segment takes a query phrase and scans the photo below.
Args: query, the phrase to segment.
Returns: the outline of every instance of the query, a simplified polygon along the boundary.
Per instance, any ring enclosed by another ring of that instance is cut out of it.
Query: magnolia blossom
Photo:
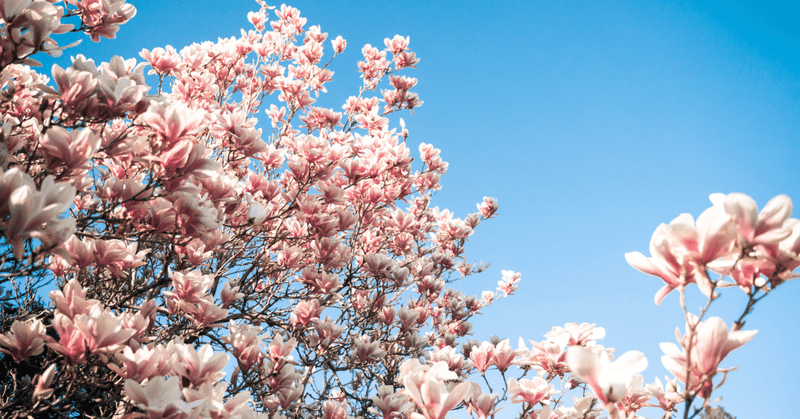
[[[520,403],[525,402],[532,406],[546,399],[548,399],[557,392],[552,385],[542,378],[537,376],[532,379],[522,379],[518,381],[513,378],[509,379],[508,384],[509,398],[512,403]]]
[[[646,386],[646,390],[651,396],[657,400],[660,408],[666,412],[673,411],[676,405],[683,401],[683,397],[678,393],[680,393],[677,382],[677,378],[671,380],[666,377],[666,388],[657,377],[655,382]]]
[[[569,340],[569,335],[562,334],[551,337],[541,342],[530,341],[532,346],[529,352],[523,340],[520,336],[519,343],[519,350],[521,354],[520,359],[516,362],[521,365],[529,365],[540,371],[544,371],[549,374],[560,376],[564,376],[569,370],[566,359],[567,353],[564,348]]]
[[[30,65],[42,65],[38,61],[26,58],[40,50],[53,56],[60,56],[65,47],[61,47],[49,36],[66,32],[74,27],[70,24],[61,24],[61,19],[64,14],[64,9],[45,1],[5,1],[0,4],[0,17],[4,21],[5,31],[10,32],[0,39],[0,45],[3,51],[13,51],[13,54],[6,53],[0,54],[0,69],[16,61]]]
[[[48,176],[42,183],[40,188],[36,187],[31,177],[15,168],[0,174],[0,197],[6,202],[8,206],[3,205],[0,210],[6,210],[9,217],[6,221],[2,220],[6,214],[0,212],[0,225],[4,229],[7,242],[13,246],[15,258],[21,259],[24,251],[24,240],[30,238],[36,238],[42,241],[45,245],[52,246],[58,245],[66,241],[75,230],[75,220],[70,218],[66,219],[58,218],[72,205],[76,190],[74,186],[63,182],[56,183],[52,177]]]
[[[488,197],[484,197],[482,202],[477,205],[480,215],[485,218],[489,218],[493,216],[497,211],[499,207],[496,198]]]
[[[193,385],[198,386],[204,383],[217,381],[226,374],[222,371],[230,357],[224,353],[214,353],[213,348],[209,345],[204,345],[199,351],[193,346],[179,342],[174,344],[174,354],[175,362],[172,364],[177,375],[182,377]]]
[[[440,348],[436,347],[425,357],[433,363],[441,361],[447,363],[449,369],[459,375],[465,366],[465,360],[463,355],[456,352],[457,349],[451,346],[444,346]]]
[[[492,366],[494,359],[494,346],[489,342],[483,342],[478,346],[473,346],[469,356],[470,364],[480,372],[484,373]]]
[[[89,159],[95,155],[100,145],[100,138],[94,131],[89,129],[81,130],[75,130],[68,132],[64,129],[60,127],[52,127],[45,135],[41,142],[42,150],[49,161],[51,166],[57,163],[62,163],[69,169],[81,168]]]
[[[738,286],[748,293],[752,292],[752,287],[761,288],[766,282],[761,275],[771,278],[773,287],[792,277],[792,271],[799,266],[800,241],[793,237],[796,221],[789,218],[792,212],[792,202],[786,195],[780,195],[774,198],[759,212],[755,201],[749,196],[739,193],[725,194],[713,194],[709,197],[714,205],[702,213],[695,223],[691,215],[683,214],[672,221],[669,225],[661,224],[653,235],[650,245],[651,259],[638,252],[626,253],[626,260],[638,270],[661,278],[666,284],[654,297],[658,305],[672,290],[682,288],[694,282],[707,297],[715,297],[714,287],[730,285],[724,282],[712,283],[705,270],[710,269],[724,275],[730,275]]]
[[[190,413],[193,407],[200,404],[202,402],[195,402],[191,405],[185,401],[182,396],[179,378],[175,376],[171,376],[167,378],[161,377],[155,377],[147,382],[144,387],[132,379],[126,379],[124,387],[127,394],[136,405],[146,412],[149,419],[167,418]]]
[[[126,0],[107,0],[99,3],[85,0],[79,2],[75,0],[69,1],[80,10],[83,24],[88,27],[87,31],[94,42],[98,42],[100,37],[107,38],[115,38],[120,25],[134,17],[136,13],[136,9],[133,5],[125,3]]]
[[[335,52],[338,54],[344,51],[346,47],[346,40],[344,40],[341,36],[337,36],[337,38],[331,41]]]
[[[44,348],[45,327],[39,319],[31,319],[24,322],[14,320],[10,332],[0,335],[0,351],[12,356],[15,362],[19,362],[24,360],[31,356],[35,356],[41,354]]]
[[[203,113],[196,110],[192,110],[185,106],[176,105],[170,106],[165,106],[156,104],[151,106],[147,113],[140,116],[141,120],[149,124],[157,133],[163,137],[164,141],[170,144],[174,144],[185,138],[193,132],[201,127],[203,120]]]
[[[481,394],[474,394],[470,399],[467,405],[467,410],[472,415],[473,413],[477,415],[478,419],[486,419],[491,417],[500,410],[500,408],[496,409],[495,408],[498,395],[493,393],[491,394],[479,393]],[[479,391],[479,388],[475,389]]]
[[[262,331],[261,327],[244,324],[240,324],[230,321],[228,328],[230,335],[222,338],[223,342],[231,346],[233,355],[238,361],[241,370],[246,371],[254,364],[262,358],[261,348],[262,344],[261,339],[259,336]]]
[[[570,346],[594,344],[596,340],[605,338],[605,328],[598,327],[594,324],[584,323],[580,324],[574,323],[569,323],[562,327],[554,326],[552,330],[544,335],[549,339],[556,339],[558,336],[567,335],[569,339],[566,344]]]
[[[378,389],[378,393],[372,397],[372,401],[384,419],[393,419],[401,417],[403,413],[409,411],[413,406],[413,405],[406,396],[401,393],[395,392],[393,386],[383,385]]]
[[[360,337],[355,338],[353,342],[354,347],[352,351],[352,358],[357,362],[368,362],[383,358],[384,358],[388,352],[380,347],[380,342],[371,341],[369,336],[364,335]]]
[[[141,383],[153,377],[166,375],[171,369],[169,365],[171,354],[167,348],[159,345],[152,348],[147,346],[143,346],[134,351],[130,346],[125,347],[121,353],[116,353],[115,356],[121,362],[124,367],[124,371],[115,364],[109,364],[109,368],[116,372],[121,377],[127,379],[131,379]]]
[[[567,362],[571,371],[579,378],[589,385],[602,403],[607,405],[615,403],[625,397],[634,375],[643,371],[647,366],[647,361],[643,353],[636,351],[628,351],[612,363],[607,351],[601,348],[588,348],[581,346],[571,346],[567,353]]]
[[[516,358],[524,351],[520,349],[512,349],[508,339],[504,339],[496,344],[493,351],[493,362],[500,372],[505,372],[513,363],[514,365]]]
[[[756,330],[746,331],[728,330],[723,320],[717,317],[712,317],[701,323],[695,315],[689,315],[686,335],[681,339],[679,331],[675,330],[682,348],[672,343],[661,343],[661,348],[665,355],[661,357],[663,365],[679,380],[687,385],[687,389],[693,392],[697,392],[703,398],[709,398],[714,388],[712,380],[718,370],[720,363],[731,351],[740,347],[746,343],[756,335]],[[690,331],[694,327],[694,334]]]
[[[779,242],[789,236],[791,231],[783,226],[785,221],[789,219],[793,208],[791,199],[785,195],[780,195],[770,200],[759,214],[755,200],[747,195],[739,193],[732,193],[727,195],[719,194],[713,194],[709,197],[715,206],[722,207],[729,216],[736,226],[739,239],[746,244],[773,244]]]
[[[498,282],[498,286],[497,291],[501,293],[505,297],[507,297],[515,292],[519,288],[516,284],[520,281],[521,273],[517,273],[509,270],[502,270],[502,280]]]
[[[696,223],[690,214],[682,214],[667,225],[662,223],[656,230],[651,238],[650,247],[651,259],[638,252],[625,253],[625,258],[633,267],[645,273],[660,277],[665,283],[664,287],[655,295],[655,304],[660,304],[664,297],[675,289],[684,287],[690,283],[695,283],[706,296],[713,297],[713,285],[704,270],[706,264],[729,254],[735,245],[736,233],[734,224],[721,207],[713,206],[702,213],[698,218]]]
[[[347,410],[347,404],[343,402],[339,402],[332,400],[328,400],[323,403],[323,419],[348,419]]]
[[[772,287],[779,285],[784,281],[799,276],[791,272],[800,265],[800,221],[790,218],[793,208],[791,199],[784,195],[777,196],[770,200],[759,213],[755,200],[746,195],[737,193],[727,195],[717,194],[710,195],[712,202],[729,214],[737,228],[738,242],[744,256],[734,255],[709,264],[709,268],[720,274],[729,275],[741,289],[748,293],[753,292],[753,287],[760,288],[765,287],[768,278]]]
[[[97,301],[92,301],[85,313],[76,314],[73,318],[57,310],[54,314],[53,325],[59,336],[57,342],[48,336],[48,346],[70,359],[70,362],[82,364],[86,362],[88,354],[110,354],[121,350],[129,339],[136,334],[137,330],[123,327],[121,319],[113,314],[109,309],[104,307]]]
[[[49,397],[53,394],[55,390],[51,386],[53,382],[55,376],[56,368],[56,364],[52,364],[40,375],[38,380],[34,388],[32,396],[33,400],[41,399],[45,399]]]
[[[422,365],[415,358],[404,362],[401,368],[401,379],[405,387],[403,392],[417,407],[418,411],[411,414],[411,418],[428,419],[444,419],[450,410],[456,407],[470,394],[470,384],[465,382],[448,385],[445,381],[458,379],[457,375],[448,369],[447,363],[437,362],[432,365]]]

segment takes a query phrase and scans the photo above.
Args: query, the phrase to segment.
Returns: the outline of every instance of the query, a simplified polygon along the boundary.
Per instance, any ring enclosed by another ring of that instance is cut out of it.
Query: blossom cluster
[[[423,105],[413,89],[418,80],[396,73],[419,63],[406,37],[387,38],[384,50],[364,47],[363,87],[337,110],[312,106],[334,74],[322,60],[327,46],[338,56],[347,48],[343,38],[329,39],[319,26],[307,27],[297,8],[262,6],[247,17],[252,27],[237,37],[176,48],[169,46],[142,51],[143,62],[119,56],[100,64],[78,53],[66,69],[54,64],[49,78],[29,67],[36,53],[59,54],[62,49],[52,37],[70,30],[85,32],[93,41],[114,36],[120,25],[135,15],[135,8],[124,1],[0,1],[3,53],[0,152],[0,226],[4,264],[0,264],[0,281],[14,291],[19,309],[34,304],[38,285],[53,279],[52,304],[8,322],[0,333],[0,349],[12,360],[23,385],[4,395],[14,408],[6,416],[52,411],[67,414],[87,408],[96,416],[197,417],[243,417],[367,412],[375,385],[390,385],[401,372],[402,359],[419,355],[438,341],[452,344],[471,331],[468,319],[494,300],[494,290],[480,298],[463,294],[450,286],[454,280],[482,270],[464,259],[464,245],[475,228],[498,210],[494,199],[484,198],[477,211],[462,219],[431,204],[447,165],[433,146],[419,143],[420,164],[415,164],[408,131],[389,128],[389,114]],[[222,380],[228,360],[236,367],[226,383]],[[267,114],[271,128],[258,125],[261,111]],[[38,395],[31,400],[24,395],[35,386]],[[364,396],[341,400],[342,393]],[[20,367],[34,364],[33,375]],[[327,386],[332,373],[338,385]],[[370,93],[385,83],[379,95]]]
[[[454,288],[455,281],[486,269],[465,259],[465,246],[480,224],[498,213],[497,200],[485,196],[464,218],[432,204],[448,165],[436,147],[416,140],[400,118],[400,129],[391,127],[391,114],[421,107],[416,79],[400,73],[420,64],[406,36],[386,37],[383,50],[366,44],[357,66],[364,84],[337,109],[313,106],[335,74],[323,60],[327,46],[338,57],[348,46],[342,36],[331,40],[290,6],[272,8],[261,1],[239,36],[177,48],[170,46],[142,51],[138,59],[117,57],[101,64],[79,54],[66,69],[54,64],[49,78],[31,68],[36,53],[59,54],[63,48],[51,36],[75,29],[96,40],[112,37],[136,10],[123,0],[0,1],[0,238],[0,285],[7,291],[0,300],[0,351],[6,372],[0,402],[3,417],[66,416],[229,419],[315,417],[445,418],[453,409],[465,409],[473,418],[491,418],[501,409],[519,408],[519,418],[573,419],[600,416],[605,409],[614,418],[635,418],[648,405],[671,415],[679,403],[711,398],[724,356],[753,338],[755,331],[742,331],[744,315],[729,329],[719,317],[687,316],[687,328],[676,344],[663,344],[663,364],[675,377],[645,385],[641,374],[648,363],[642,354],[631,350],[612,362],[613,350],[597,344],[606,330],[587,323],[552,328],[542,341],[512,347],[508,340],[472,341],[470,318],[518,289],[522,274],[505,269],[496,288],[471,297]],[[626,255],[633,267],[665,280],[656,302],[694,282],[712,302],[725,286],[737,286],[749,294],[750,306],[789,278],[800,264],[800,222],[792,218],[789,197],[776,197],[759,213],[749,196],[712,195],[713,206],[695,221],[687,214],[655,230],[649,259],[637,252]],[[50,280],[49,305],[40,303],[37,295]],[[490,375],[499,374],[503,392],[493,392]]]
[[[661,224],[653,234],[650,244],[651,257],[647,258],[639,252],[632,252],[625,255],[629,263],[638,270],[661,278],[666,284],[656,295],[655,300],[659,305],[666,295],[676,289],[682,289],[694,282],[707,297],[713,297],[718,287],[737,286],[750,295],[760,290],[766,292],[787,280],[798,277],[794,271],[800,264],[800,220],[791,217],[793,206],[789,197],[781,195],[774,198],[759,212],[756,202],[749,196],[739,193],[725,194],[713,194],[710,198],[714,205],[703,212],[695,221],[690,214],[682,214],[668,224]],[[734,282],[711,278],[708,271],[724,276],[729,276]]]

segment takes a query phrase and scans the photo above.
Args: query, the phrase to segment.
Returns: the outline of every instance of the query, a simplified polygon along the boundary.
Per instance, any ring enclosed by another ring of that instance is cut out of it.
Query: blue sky
[[[467,258],[492,263],[491,269],[460,284],[469,293],[494,288],[502,268],[522,272],[523,281],[517,296],[498,302],[473,322],[476,340],[498,335],[516,343],[518,336],[539,341],[551,327],[569,322],[594,322],[608,330],[603,344],[622,352],[641,349],[651,362],[644,379],[664,378],[659,342],[674,342],[674,328],[684,328],[676,293],[658,307],[652,302],[661,280],[638,272],[625,263],[624,252],[647,251],[653,229],[686,211],[696,216],[710,205],[709,193],[746,192],[762,206],[776,194],[788,194],[800,207],[800,34],[797,3],[754,1],[508,1],[501,4],[469,1],[414,2],[365,0],[361,1],[297,1],[291,4],[332,39],[341,34],[349,47],[334,63],[335,78],[319,103],[336,108],[360,86],[355,64],[365,43],[383,47],[383,39],[398,34],[411,37],[410,47],[423,61],[406,75],[420,79],[415,90],[425,103],[413,115],[403,114],[413,147],[420,142],[433,143],[451,165],[434,203],[464,217],[485,195],[499,198],[500,216],[480,226],[470,241]],[[800,281],[788,282],[757,306],[744,329],[759,329],[756,338],[723,361],[722,367],[739,366],[718,394],[727,410],[740,418],[785,417],[800,397],[800,307]],[[191,43],[237,35],[240,27],[249,27],[245,15],[259,6],[253,1],[132,1],[139,14],[119,31],[117,39],[94,44],[88,39],[57,61],[66,67],[70,56],[80,53],[103,62],[115,55],[139,58],[139,51],[169,44],[179,49]],[[744,306],[743,293],[729,289],[710,311],[730,324]],[[703,301],[690,299],[688,308],[696,310]]]

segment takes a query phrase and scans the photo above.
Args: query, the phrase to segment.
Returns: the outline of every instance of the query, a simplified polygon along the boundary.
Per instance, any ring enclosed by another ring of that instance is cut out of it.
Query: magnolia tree
[[[430,204],[446,166],[433,146],[422,143],[412,155],[408,130],[390,127],[387,115],[423,104],[412,90],[418,80],[398,73],[415,67],[419,61],[402,35],[385,40],[383,50],[366,44],[358,66],[364,85],[337,110],[312,106],[334,74],[322,60],[327,46],[334,57],[347,47],[342,37],[332,39],[290,7],[272,8],[261,2],[239,37],[192,45],[178,51],[169,46],[141,52],[142,63],[118,57],[100,64],[78,54],[69,68],[51,67],[52,79],[33,69],[36,54],[60,55],[64,47],[53,36],[70,31],[83,31],[95,41],[111,37],[136,11],[122,0],[0,0],[0,111],[0,282],[4,290],[0,320],[0,411],[3,417],[230,418],[356,417],[441,419],[457,408],[470,417],[569,418],[636,418],[647,405],[665,418],[682,409],[684,418],[699,415],[729,371],[719,366],[727,354],[750,340],[757,332],[741,330],[755,303],[793,276],[800,263],[800,221],[791,218],[790,198],[779,195],[759,212],[753,199],[741,194],[711,195],[713,205],[695,220],[688,213],[658,227],[651,240],[649,258],[637,252],[625,255],[632,266],[665,281],[655,303],[674,290],[680,293],[687,327],[676,343],[664,343],[662,362],[674,377],[645,384],[642,374],[648,363],[641,352],[626,352],[614,360],[613,350],[596,343],[606,332],[588,323],[555,327],[540,340],[512,347],[508,340],[471,341],[469,319],[495,300],[514,293],[521,274],[505,270],[497,290],[470,297],[452,288],[454,280],[483,270],[464,261],[464,245],[475,228],[498,211],[495,199],[486,198],[463,220]],[[729,325],[707,311],[720,292],[737,292],[737,287],[750,298],[740,317]],[[709,302],[698,314],[686,310],[684,296],[695,284]]]

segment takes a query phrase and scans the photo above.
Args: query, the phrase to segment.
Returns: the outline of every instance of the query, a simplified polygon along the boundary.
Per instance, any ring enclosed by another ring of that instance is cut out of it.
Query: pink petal
[[[756,235],[761,234],[765,230],[771,229],[782,226],[785,220],[786,220],[791,216],[793,209],[793,205],[791,199],[785,195],[778,195],[770,200],[761,211],[758,217],[758,226],[756,230]]]
[[[756,224],[758,217],[758,208],[756,202],[750,197],[744,194],[738,193],[732,193],[726,196],[723,206],[726,213],[729,214],[737,226],[739,235],[749,241],[753,239]]]

